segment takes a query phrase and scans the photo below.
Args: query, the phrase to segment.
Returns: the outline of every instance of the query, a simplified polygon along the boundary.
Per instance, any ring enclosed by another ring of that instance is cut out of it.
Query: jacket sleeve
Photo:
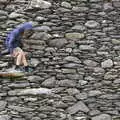
[[[9,39],[8,46],[9,52],[12,53],[13,53],[13,43],[15,39],[15,35],[13,34],[12,34]]]

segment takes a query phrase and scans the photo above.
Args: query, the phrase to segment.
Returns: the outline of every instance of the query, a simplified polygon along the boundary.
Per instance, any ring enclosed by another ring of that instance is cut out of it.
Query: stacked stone
[[[117,0],[106,1],[100,0],[67,0],[61,1],[53,0],[42,1],[32,0],[31,2],[27,1],[21,1],[15,0],[5,8],[0,10],[0,36],[1,38],[0,43],[1,47],[7,33],[21,23],[28,21],[31,21],[36,29],[34,34],[29,40],[25,39],[25,51],[31,54],[30,65],[35,67],[35,71],[30,75],[17,79],[4,79],[0,78],[1,82],[0,89],[0,120],[5,120],[74,120],[120,120],[120,107],[119,101],[120,93],[119,85],[120,81],[119,76],[120,64],[119,51],[120,46],[119,35],[119,12],[120,2]],[[0,69],[7,68],[11,59],[11,58],[5,56],[0,61]]]

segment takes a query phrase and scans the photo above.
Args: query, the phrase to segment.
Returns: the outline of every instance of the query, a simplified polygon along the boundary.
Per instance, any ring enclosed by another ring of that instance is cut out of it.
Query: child
[[[0,53],[0,56],[7,54],[11,54],[16,60],[16,63],[15,70],[20,71],[20,65],[23,65],[24,67],[24,71],[26,72],[30,72],[30,67],[29,69],[28,63],[26,59],[26,57],[24,51],[22,49],[23,44],[21,39],[24,38],[29,38],[33,33],[33,29],[31,28],[33,28],[31,23],[27,22],[21,25],[20,26],[9,33],[5,41],[5,44],[6,50]]]

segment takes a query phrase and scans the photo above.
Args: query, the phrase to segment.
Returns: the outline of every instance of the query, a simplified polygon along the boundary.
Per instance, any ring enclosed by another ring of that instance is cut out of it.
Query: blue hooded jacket
[[[32,24],[28,22],[25,23],[21,25],[20,26],[9,33],[5,41],[5,45],[6,47],[9,51],[9,53],[13,53],[13,49],[17,47],[20,47],[21,39],[22,38],[21,33],[25,31],[26,30],[32,29]]]

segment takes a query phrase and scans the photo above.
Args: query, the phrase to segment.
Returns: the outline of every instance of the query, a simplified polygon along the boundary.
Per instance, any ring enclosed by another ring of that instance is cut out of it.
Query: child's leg
[[[23,51],[22,54],[22,62],[24,66],[28,66],[28,64],[25,53]]]
[[[15,62],[16,66],[16,69],[19,68],[22,63],[22,50],[21,49],[17,47],[17,49],[16,47],[13,51],[13,57],[16,58],[16,64]]]
[[[22,54],[20,53],[19,52],[16,58],[16,65],[19,66],[22,64]]]

